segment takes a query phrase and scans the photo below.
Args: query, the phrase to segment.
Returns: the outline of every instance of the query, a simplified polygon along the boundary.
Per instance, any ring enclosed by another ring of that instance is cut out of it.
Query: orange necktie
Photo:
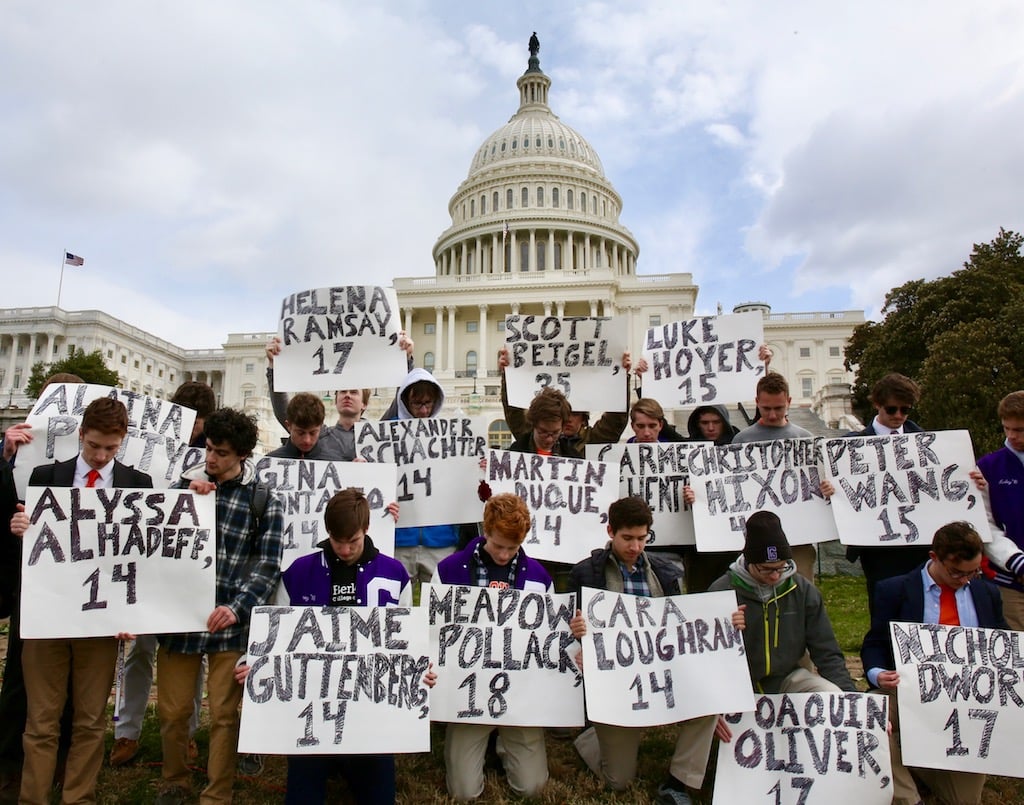
[[[946,625],[958,626],[960,623],[954,589],[945,585],[940,584],[940,591],[939,624]]]
[[[100,478],[100,472],[92,468],[87,474],[86,479],[86,487],[91,488],[95,487],[97,483]]]

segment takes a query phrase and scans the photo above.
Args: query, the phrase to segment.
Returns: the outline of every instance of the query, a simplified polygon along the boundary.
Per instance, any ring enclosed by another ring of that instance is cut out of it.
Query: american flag
[[[507,221],[504,222],[503,237],[503,247],[506,243],[508,238],[509,232],[509,225]]]
[[[84,266],[84,258],[80,257],[69,252],[65,252],[65,258],[64,262],[66,265],[77,266]]]

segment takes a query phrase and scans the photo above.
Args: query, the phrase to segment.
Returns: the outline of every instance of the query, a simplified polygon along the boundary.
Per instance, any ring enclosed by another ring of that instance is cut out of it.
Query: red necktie
[[[939,621],[940,625],[945,625],[958,626],[960,623],[955,596],[955,591],[953,588],[940,584]]]
[[[98,481],[100,478],[100,472],[92,468],[87,474],[86,479],[86,488],[92,488],[96,486]]]

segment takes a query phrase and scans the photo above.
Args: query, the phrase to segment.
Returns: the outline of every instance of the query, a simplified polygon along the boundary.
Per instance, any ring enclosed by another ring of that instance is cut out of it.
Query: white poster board
[[[481,518],[482,504],[476,490],[481,478],[480,459],[486,451],[486,433],[478,430],[479,422],[469,418],[430,417],[377,422],[361,421],[355,424],[356,456],[368,462],[398,464],[395,499],[401,507],[400,527],[477,522]]]
[[[625,444],[620,461],[620,497],[637,496],[645,500],[651,508],[653,519],[647,546],[695,545],[693,513],[685,502],[683,489],[690,481],[686,460],[691,445],[683,443],[636,443]]]
[[[113,636],[121,632],[144,634],[206,631],[206,620],[215,607],[216,559],[216,512],[214,495],[197,495],[185,490],[141,490],[90,488],[28,487],[25,506],[31,523],[23,537],[21,637],[26,638]]]
[[[595,317],[567,317],[523,315],[510,315],[505,318],[505,343],[509,356],[509,364],[505,371],[506,388],[510,405],[526,409],[536,394],[544,387],[551,387],[562,392],[569,399],[574,410],[610,411],[623,412],[627,410],[626,373],[621,364],[623,353],[628,350],[627,323],[623,318]]]
[[[281,351],[274,361],[274,391],[305,391],[311,389],[397,387],[407,373],[407,356],[399,344],[400,312],[395,289],[376,286],[346,286],[313,289],[291,294],[282,301],[278,335],[281,341]]]
[[[983,499],[968,474],[976,465],[969,431],[956,430],[828,439],[822,442],[822,474],[836,487],[831,502],[840,540],[845,544],[879,546],[928,545],[939,527],[953,521],[969,521],[985,542],[992,538]]]
[[[772,511],[779,517],[790,545],[810,544],[836,539],[836,528],[828,502],[821,493],[815,439],[808,437],[717,446],[711,443],[690,444],[686,464],[691,473],[690,484],[696,498],[693,508],[694,526],[698,548],[702,552],[743,550],[746,517],[756,511]]]
[[[887,734],[888,702],[884,695],[859,693],[807,693],[758,696],[753,711],[725,715],[733,740],[719,745],[714,795],[715,802],[810,804],[856,803],[860,805],[888,805],[893,799],[891,761]]]
[[[571,564],[583,559],[595,548],[603,546],[607,540],[607,514],[609,506],[619,497],[618,474],[614,466],[584,459],[494,450],[489,450],[486,480],[493,494],[513,493],[525,501],[532,515],[531,529],[523,545],[532,558]]]
[[[757,381],[765,372],[764,364],[758,358],[759,347],[763,342],[763,316],[759,311],[735,314],[703,317],[673,322],[647,330],[642,354],[649,366],[643,385],[644,396],[656,399],[665,409],[677,409],[709,404],[727,404],[753,400]]]
[[[582,639],[587,715],[591,721],[624,726],[645,727],[668,724],[706,715],[753,708],[754,699],[741,631],[732,626],[731,614],[736,608],[736,597],[731,591],[651,598],[584,588],[581,597],[587,632]]]
[[[897,691],[902,753],[905,765],[1024,778],[1019,748],[1024,731],[1024,651],[1022,645],[1024,633],[1002,630],[914,623],[891,622],[890,629],[896,668],[900,679]]]
[[[568,626],[575,612],[575,595],[444,585],[423,585],[420,596],[429,612],[431,650],[439,680],[431,693],[432,719],[439,721],[507,726],[571,727],[584,725],[583,679],[574,659],[579,647]]]
[[[238,752],[293,755],[310,754],[361,754],[425,752],[430,750],[430,711],[428,689],[422,680],[429,666],[426,608],[382,607],[255,607],[250,622],[247,653],[250,668],[244,687]]]

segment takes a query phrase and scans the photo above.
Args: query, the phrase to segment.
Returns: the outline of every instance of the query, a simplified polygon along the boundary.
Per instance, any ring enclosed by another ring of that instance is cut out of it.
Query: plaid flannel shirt
[[[650,586],[647,580],[647,559],[644,553],[641,552],[631,573],[625,564],[616,558],[615,560],[623,579],[623,593],[641,596],[651,596]]]
[[[206,632],[161,635],[161,643],[168,651],[188,654],[227,651],[245,651],[250,615],[253,607],[267,603],[281,574],[283,513],[280,501],[273,495],[269,495],[258,533],[254,533],[255,519],[251,506],[256,469],[250,460],[245,460],[241,475],[234,479],[218,484],[216,491],[217,552],[216,605],[227,605],[239,619],[235,625],[213,634]],[[190,472],[181,482],[182,488],[187,488],[190,480],[208,478],[200,467],[198,473]]]

